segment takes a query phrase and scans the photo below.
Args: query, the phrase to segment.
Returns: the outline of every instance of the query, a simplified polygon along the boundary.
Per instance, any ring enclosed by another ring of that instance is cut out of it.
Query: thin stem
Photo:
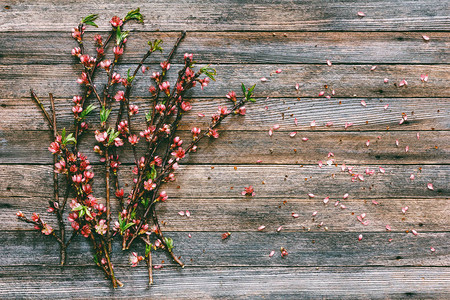
[[[32,99],[34,100],[43,113],[48,123],[48,124],[53,131],[53,122],[49,115],[45,109],[43,105],[35,93],[31,88],[30,90]]]
[[[108,147],[106,147],[105,150],[105,159],[106,157],[105,165],[105,169],[106,175],[105,173],[106,191],[106,207],[107,229],[107,234],[106,239],[107,237],[108,252],[111,252],[112,247],[111,242],[111,234],[110,229],[111,217],[111,213],[110,192],[110,160],[108,151]]]

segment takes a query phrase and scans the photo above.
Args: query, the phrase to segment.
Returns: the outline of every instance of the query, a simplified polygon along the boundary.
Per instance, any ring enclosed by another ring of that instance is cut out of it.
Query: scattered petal
[[[349,196],[349,195],[347,192],[345,195],[344,193],[343,199],[347,199]]]
[[[434,247],[430,247],[430,251],[433,252],[435,252],[436,251]]]
[[[296,213],[292,213],[292,217],[294,218],[298,218],[300,216]]]
[[[188,237],[189,238],[193,237],[192,236],[189,232]]]
[[[418,234],[418,232],[417,231],[413,229],[412,231],[411,231],[413,235],[417,236]]]
[[[189,217],[191,216],[191,214],[189,210],[186,210],[186,216]]]
[[[370,144],[370,140],[367,140],[365,144],[366,144],[366,145],[368,148]]]
[[[319,160],[318,165],[321,169],[323,165],[323,163],[324,162],[320,161]]]
[[[273,257],[273,256],[275,253],[276,252],[272,250],[269,254],[269,257]]]
[[[333,122],[328,122],[324,125],[328,127],[329,127],[333,126]]]
[[[299,90],[299,84],[298,82],[295,86],[295,88],[298,92]]]
[[[314,119],[312,122],[311,120],[310,127],[315,127],[316,125],[316,123]]]
[[[422,35],[423,40],[425,41],[429,41],[430,40],[429,36],[425,35]]]
[[[261,82],[266,82],[267,80],[267,78],[263,77],[261,78],[260,79]]]
[[[320,91],[318,95],[320,97],[324,96],[325,92],[324,91]]]
[[[266,226],[262,225],[263,226],[259,226],[257,230],[260,231],[264,230]]]
[[[407,206],[403,207],[402,208],[402,213],[405,214],[406,214],[407,210],[408,212],[409,207]]]
[[[298,121],[296,117],[294,120],[294,123],[297,127],[298,125]]]
[[[346,206],[342,204],[340,206],[341,209],[346,209]]]
[[[385,169],[381,167],[379,167],[379,171],[383,174],[385,173]]]
[[[415,175],[413,174],[410,175],[410,180],[414,180],[415,179]]]
[[[397,139],[395,143],[398,148],[399,145],[399,140]]]
[[[384,78],[384,83],[386,83],[386,85],[389,81],[389,79],[388,78]]]
[[[297,133],[298,132],[292,132],[288,135],[291,137],[295,137]]]
[[[372,204],[376,205],[380,205],[379,204],[377,201],[373,200],[372,199]]]
[[[204,117],[206,116],[202,113],[198,113],[198,117]]]
[[[327,197],[323,199],[323,203],[326,204],[329,202],[329,197]]]
[[[398,85],[399,87],[406,86],[408,85],[407,81],[403,79]]]
[[[281,127],[280,126],[279,124],[275,124],[273,127],[273,130],[277,130]]]
[[[378,68],[377,67],[376,65],[374,66],[372,66],[370,70],[373,71]]]
[[[279,232],[282,230],[283,226],[279,226],[276,231]]]
[[[273,130],[271,129],[269,129],[269,136],[272,136],[273,134]]]
[[[366,216],[366,213],[363,213],[360,215],[363,220]]]
[[[330,60],[326,60],[326,62],[328,66],[332,66],[332,62]]]
[[[282,70],[280,69],[278,69],[274,72],[278,74],[282,72]]]
[[[420,137],[420,135],[419,131],[416,135],[416,136],[419,141]]]
[[[345,130],[346,129],[354,124],[350,122],[346,122],[344,128],[345,126]]]
[[[428,189],[430,190],[434,190],[433,184],[432,183],[428,183],[427,186]]]
[[[318,212],[316,211],[315,210],[312,214],[313,218],[314,217],[316,216]]]
[[[386,227],[385,227],[387,231],[391,231],[391,229],[390,225],[386,225]]]
[[[308,193],[308,195],[310,198],[314,198],[316,196],[314,194],[310,193]]]
[[[357,11],[357,16],[361,17],[361,18],[366,16],[364,12],[360,11],[358,13]]]
[[[184,211],[180,211],[177,213],[181,216],[184,216],[185,214],[185,212]]]
[[[361,100],[360,104],[364,107],[368,106],[367,105],[365,101],[366,100]]]
[[[423,82],[427,82],[428,80],[428,75],[426,74],[422,74],[420,77],[421,81]]]
[[[363,237],[363,236],[361,233],[358,237],[358,240],[361,241]]]
[[[387,104],[384,106],[384,110],[387,110],[389,106],[389,104]]]
[[[302,140],[303,141],[305,142],[309,140],[309,138],[305,137],[303,137]]]
[[[405,152],[408,152],[409,150],[409,146],[406,146],[405,148]]]

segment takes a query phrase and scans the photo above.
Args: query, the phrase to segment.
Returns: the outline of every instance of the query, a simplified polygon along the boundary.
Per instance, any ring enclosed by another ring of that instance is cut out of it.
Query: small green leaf
[[[79,119],[81,120],[85,118],[87,116],[95,109],[96,109],[96,106],[92,104],[89,105],[89,106],[84,109],[80,115],[80,118]]]
[[[145,256],[148,256],[151,251],[152,245],[146,244]]]
[[[96,264],[99,264],[99,262],[96,254],[93,254],[93,259]]]
[[[89,15],[82,19],[82,23],[85,23],[94,21],[98,18],[98,14],[93,14]]]
[[[129,33],[129,31],[126,31],[122,32],[120,28],[121,27],[117,27],[116,34],[116,44],[119,45],[121,44],[126,37],[128,37]]]
[[[143,16],[140,12],[140,8],[138,8],[136,9],[131,11],[127,13],[127,14],[123,20],[126,21],[131,20],[133,19],[138,21],[139,22],[143,23]]]
[[[132,83],[133,79],[134,81],[135,76],[131,76],[130,74],[131,70],[131,68],[129,68],[127,74],[127,81],[128,83]]]
[[[201,73],[206,75],[207,76],[212,80],[215,81],[215,77],[213,76],[217,75],[217,74],[216,70],[209,65],[201,68],[200,71]]]
[[[80,210],[79,214],[79,218],[80,218],[85,214],[85,210],[81,209],[83,210]]]
[[[78,206],[72,209],[72,211],[78,211],[83,210],[83,206],[81,205]]]
[[[170,252],[174,247],[173,242],[173,240],[171,238],[165,237],[164,236],[164,240],[167,247]]]
[[[66,135],[66,131],[65,126],[62,131],[61,138],[62,136],[62,140],[64,140]]]
[[[150,41],[148,41],[148,45],[150,46],[150,51],[153,52],[158,51],[162,52],[163,50],[164,49],[160,46],[163,42],[163,41],[159,39],[155,39],[153,43]]]
[[[98,28],[98,25],[95,23],[91,21],[85,21],[87,22],[83,22],[87,25],[93,26],[97,28]]]
[[[136,224],[134,223],[129,223],[127,224],[123,227],[122,232],[126,231],[127,229]]]
[[[152,117],[152,112],[150,111],[146,113],[145,118],[146,116],[146,121],[149,122],[151,121]]]
[[[254,89],[255,89],[256,85],[255,83],[251,88],[248,89],[248,91],[251,95],[252,94]]]
[[[157,172],[155,166],[156,165],[152,165],[152,167],[150,173],[150,177],[153,181],[157,176]]]
[[[256,102],[256,99],[252,98],[251,98],[247,100],[251,102]]]
[[[244,96],[245,98],[247,95],[247,91],[245,86],[243,82],[241,85]]]
[[[101,123],[105,123],[107,120],[112,110],[111,109],[107,109],[104,107],[103,106],[100,112],[100,117]]]

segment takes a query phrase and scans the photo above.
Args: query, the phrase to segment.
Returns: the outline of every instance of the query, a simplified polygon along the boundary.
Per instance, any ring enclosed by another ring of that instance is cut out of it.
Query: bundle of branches
[[[124,24],[132,20],[143,22],[143,17],[138,9],[129,12],[123,19],[115,16],[110,21],[112,28],[105,40],[99,35],[95,35],[96,57],[86,54],[83,37],[87,25],[96,26],[97,15],[86,16],[73,31],[72,36],[79,44],[71,51],[83,69],[77,81],[83,88],[83,93],[73,97],[74,131],[69,134],[65,128],[58,132],[54,98],[50,93],[51,111],[50,115],[36,94],[31,90],[31,97],[39,106],[53,133],[54,139],[49,148],[54,157],[54,197],[49,203],[48,211],[56,214],[59,230],[55,230],[35,212],[29,220],[21,211],[17,213],[18,219],[32,224],[45,235],[53,235],[60,246],[61,265],[66,263],[66,249],[76,236],[80,234],[89,239],[93,246],[95,263],[102,269],[114,287],[123,285],[115,276],[111,256],[111,242],[116,237],[121,237],[123,249],[129,249],[132,244],[138,241],[142,243],[144,256],[133,253],[130,260],[134,267],[145,258],[149,272],[149,283],[152,284],[152,250],[164,249],[175,262],[184,267],[183,263],[173,252],[173,240],[162,233],[155,208],[159,202],[167,201],[168,195],[162,188],[165,183],[174,180],[179,161],[185,157],[187,153],[196,151],[197,145],[202,139],[219,137],[217,128],[228,115],[245,115],[245,103],[255,101],[252,97],[255,85],[248,89],[242,84],[243,97],[238,99],[234,91],[225,95],[232,103],[231,109],[220,105],[217,112],[212,115],[210,125],[206,128],[192,128],[192,139],[185,144],[177,134],[177,129],[185,113],[193,107],[185,93],[197,86],[206,87],[211,80],[215,80],[216,71],[208,66],[195,70],[193,54],[184,53],[184,65],[178,72],[177,81],[171,84],[166,79],[172,57],[186,33],[181,33],[166,60],[160,64],[161,71],[152,73],[149,77],[153,83],[149,86],[150,108],[141,121],[146,129],[138,134],[133,133],[132,121],[139,122],[137,106],[130,103],[130,97],[138,73],[145,73],[148,68],[143,64],[153,52],[162,51],[161,40],[148,41],[149,49],[134,70],[129,69],[126,76],[121,76],[115,69],[125,50],[130,31],[123,31]],[[79,151],[81,137],[93,132],[87,128],[96,126],[94,151],[99,155],[104,169],[105,199],[104,204],[94,196],[92,185],[94,174],[88,158]],[[130,144],[133,152],[134,162],[132,190],[126,192],[120,187],[119,174],[119,149],[126,143]],[[115,190],[115,195],[120,211],[116,222],[111,219],[111,189]],[[64,216],[67,202],[70,207],[68,219],[73,229],[70,237],[66,238]],[[99,108],[100,123],[88,125],[87,115]],[[101,90],[93,83],[98,72],[106,75],[106,81]],[[64,196],[60,199],[58,181],[60,175],[66,182]],[[113,52],[112,58],[106,58],[106,50],[110,44]],[[144,153],[138,154],[138,142],[145,144]],[[113,106],[119,106],[116,118],[112,120]]]

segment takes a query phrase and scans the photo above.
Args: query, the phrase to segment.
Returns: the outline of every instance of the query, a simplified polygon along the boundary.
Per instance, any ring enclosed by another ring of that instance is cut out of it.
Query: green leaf
[[[171,238],[165,237],[164,236],[164,240],[167,247],[170,252],[174,247],[173,242],[173,240]]]
[[[91,21],[85,21],[87,22],[83,22],[87,25],[93,26],[97,28],[98,28],[98,25],[95,23]]]
[[[72,211],[78,211],[83,210],[83,206],[81,205],[78,206],[72,209]]]
[[[155,166],[156,165],[152,165],[152,167],[150,173],[150,177],[153,181],[157,176],[157,172]]]
[[[151,251],[152,247],[152,245],[146,244],[145,256],[148,256]]]
[[[122,232],[126,231],[127,229],[136,224],[134,223],[129,223],[127,224],[123,227]]]
[[[82,19],[82,23],[85,23],[94,21],[98,18],[98,14],[93,14],[89,15]]]
[[[247,95],[247,90],[243,82],[241,85],[244,96],[245,98]]]
[[[127,13],[127,14],[123,20],[126,21],[131,20],[133,19],[138,21],[139,22],[143,23],[143,16],[140,12],[140,8],[138,8],[136,9],[131,11]]]
[[[79,214],[79,218],[80,218],[85,214],[85,210],[81,209],[83,210],[80,210]]]
[[[64,140],[66,135],[66,131],[65,126],[62,131],[61,138],[62,136],[62,140]]]
[[[201,73],[206,75],[207,76],[212,80],[215,81],[215,77],[213,76],[217,75],[217,74],[216,70],[209,65],[201,68],[200,71]]]
[[[128,37],[129,33],[129,31],[126,31],[122,32],[120,28],[121,27],[117,27],[116,34],[116,44],[119,45],[121,44],[126,37]]]
[[[100,112],[100,117],[101,123],[105,123],[107,120],[112,110],[113,109],[107,109],[104,107],[103,106]]]
[[[96,264],[99,264],[99,262],[96,254],[93,254],[93,259]]]
[[[85,108],[80,115],[80,120],[84,119],[87,115],[89,115],[95,108],[96,110],[96,106],[92,104],[89,105],[89,106]]]
[[[151,121],[152,117],[152,112],[150,111],[146,113],[145,118],[146,116],[146,121],[149,122]]]
[[[132,83],[133,79],[134,81],[135,76],[131,76],[130,74],[131,68],[129,68],[127,74],[127,81],[128,83]]]
[[[153,52],[158,51],[162,52],[163,50],[164,49],[160,46],[163,42],[163,41],[159,39],[155,39],[153,43],[150,41],[148,41],[148,45],[150,46],[150,51]]]
[[[251,102],[256,102],[256,99],[252,98],[251,98],[247,100]]]
[[[254,89],[255,89],[256,85],[255,83],[251,88],[248,89],[248,91],[251,95],[252,94]]]

